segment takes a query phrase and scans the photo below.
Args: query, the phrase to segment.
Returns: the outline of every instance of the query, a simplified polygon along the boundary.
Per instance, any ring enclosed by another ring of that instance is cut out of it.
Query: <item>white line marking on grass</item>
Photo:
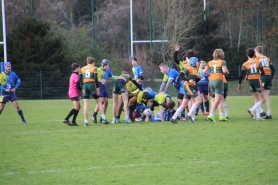
[[[163,162],[161,163],[150,163],[132,164],[123,165],[111,166],[94,166],[87,168],[72,168],[69,170],[52,169],[46,170],[33,171],[25,172],[5,172],[0,174],[0,176],[12,175],[27,174],[37,174],[54,173],[72,172],[80,171],[93,170],[98,170],[112,168],[130,168],[144,166],[162,165],[170,165],[175,163],[167,162]]]

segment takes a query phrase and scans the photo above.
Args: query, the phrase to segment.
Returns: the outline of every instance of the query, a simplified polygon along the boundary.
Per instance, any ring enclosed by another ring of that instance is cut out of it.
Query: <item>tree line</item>
[[[130,70],[131,66],[128,60],[130,53],[130,7],[129,0],[27,0],[23,2],[16,0],[10,0],[5,3],[7,32],[8,58],[14,64],[13,69],[28,70],[57,70],[69,70],[72,61],[78,61],[84,65],[86,56],[93,56],[98,60],[107,58],[113,61],[112,66],[120,66],[115,69],[118,73],[122,70]],[[143,43],[134,45],[135,55],[142,66],[146,69],[155,67],[162,62],[172,63],[173,46],[178,43],[181,47],[180,58],[187,49],[193,49],[199,58],[210,60],[213,49],[220,48],[224,50],[228,65],[238,65],[245,61],[245,48],[263,45],[266,49],[265,53],[275,62],[277,58],[277,34],[278,6],[275,0],[208,0],[204,11],[203,1],[197,0],[141,0],[133,2],[133,33],[134,40],[162,39],[170,41],[165,43]],[[153,72],[146,70],[147,75],[152,78]],[[3,49],[0,55],[3,59]]]

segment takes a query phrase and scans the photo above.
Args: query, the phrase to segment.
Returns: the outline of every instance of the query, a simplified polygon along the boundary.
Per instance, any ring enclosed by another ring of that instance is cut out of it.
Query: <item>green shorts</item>
[[[252,79],[248,80],[248,83],[250,88],[250,92],[261,92],[261,81],[258,79]]]
[[[262,84],[263,89],[266,90],[270,90],[272,86],[272,80],[270,75],[263,75],[265,76],[261,76]]]
[[[222,80],[214,80],[209,82],[211,90],[212,90],[214,94],[222,94],[223,96],[224,92],[224,84]]]
[[[82,95],[84,99],[89,99],[90,95],[92,95],[94,99],[98,99],[99,97],[96,92],[96,88],[95,83],[91,82],[87,82],[89,83],[84,83],[82,89]]]
[[[113,93],[116,94],[126,93],[127,92],[126,89],[126,83],[123,79],[119,79],[115,81],[113,87]]]
[[[194,98],[198,96],[198,93],[196,89],[196,85],[195,87],[187,85],[184,85],[183,92],[184,90],[184,97],[185,99],[189,99]]]

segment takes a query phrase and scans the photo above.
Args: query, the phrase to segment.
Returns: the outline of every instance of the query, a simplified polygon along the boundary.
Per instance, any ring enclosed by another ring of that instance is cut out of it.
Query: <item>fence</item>
[[[43,71],[35,72],[20,71],[16,72],[21,80],[22,84],[17,91],[18,98],[23,99],[63,99],[68,98],[67,91],[68,93],[68,88],[69,78],[72,72],[68,71],[58,72]],[[240,70],[240,66],[228,67],[230,73],[227,77],[229,84],[229,96],[239,96],[250,95],[249,87],[247,83],[242,82],[242,90],[239,94],[236,89],[238,84],[238,78]],[[145,75],[145,87],[151,87],[154,91],[158,91],[162,81],[162,75],[157,67],[157,69],[152,69],[155,76],[152,80]],[[273,83],[273,87],[271,91],[272,96],[277,94],[277,82],[276,75],[272,82]],[[110,98],[112,94],[113,80],[108,80],[107,85],[109,93]],[[172,86],[168,91],[171,96],[176,96],[176,89]]]

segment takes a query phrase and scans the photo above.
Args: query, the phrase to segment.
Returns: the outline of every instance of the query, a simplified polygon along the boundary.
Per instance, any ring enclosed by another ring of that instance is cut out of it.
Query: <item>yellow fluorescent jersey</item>
[[[143,91],[140,91],[137,96],[137,104],[142,104],[142,101],[143,97],[142,99]]]
[[[179,65],[179,69],[181,69],[183,67],[184,63],[183,61],[180,61],[178,67]]]
[[[166,74],[164,74],[163,78],[163,82],[167,82],[168,80],[168,78]]]
[[[132,93],[138,89],[136,85],[131,81],[128,81],[126,84],[126,85],[128,92],[128,93]]]
[[[98,70],[98,72],[97,77],[98,75],[98,79],[99,81],[102,80],[102,77],[105,71],[100,67],[96,69]]]
[[[154,99],[154,101],[155,101],[160,105],[164,104],[166,102],[167,94],[157,94]]]
[[[93,66],[89,64],[81,68],[80,73],[81,75],[82,73],[82,77],[83,83],[94,82],[95,82],[94,78],[95,74],[96,76],[98,72],[97,69],[97,67]]]

